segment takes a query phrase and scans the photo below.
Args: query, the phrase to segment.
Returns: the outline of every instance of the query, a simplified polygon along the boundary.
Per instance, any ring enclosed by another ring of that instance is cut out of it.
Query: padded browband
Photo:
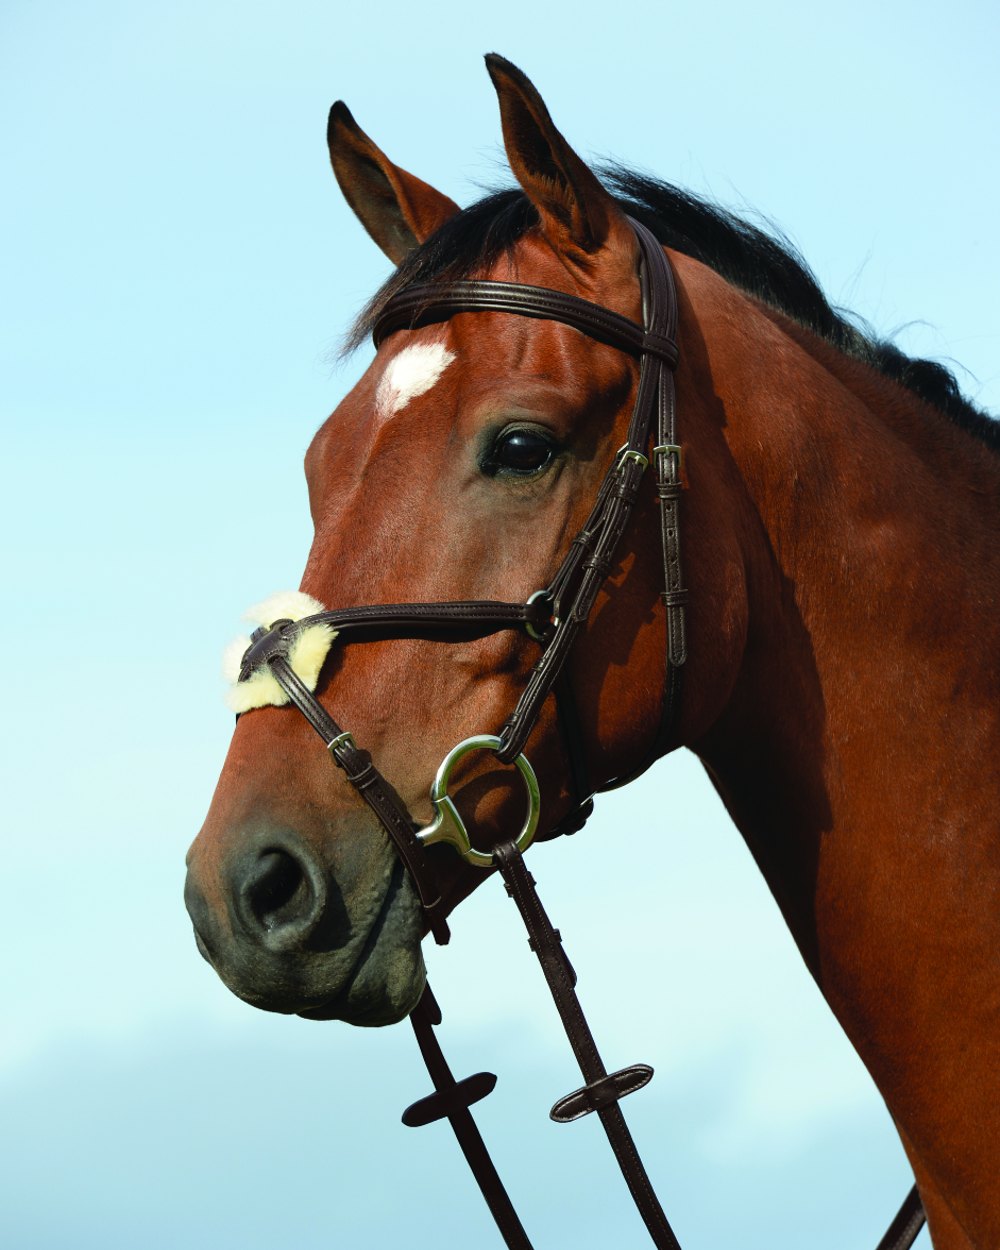
[[[412,329],[449,319],[453,316],[467,311],[494,311],[563,322],[597,340],[636,356],[648,354],[658,357],[672,369],[678,362],[678,349],[672,338],[652,331],[613,311],[577,297],[545,287],[486,280],[463,280],[445,284],[423,284],[410,287],[393,298],[374,324],[373,339],[376,349],[389,334],[401,329]]]

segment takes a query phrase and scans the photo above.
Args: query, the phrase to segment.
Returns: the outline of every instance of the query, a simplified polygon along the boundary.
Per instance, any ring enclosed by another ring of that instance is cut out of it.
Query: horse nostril
[[[263,853],[244,887],[245,900],[261,927],[269,931],[299,917],[312,901],[312,892],[307,878],[298,862],[285,851],[274,850]]]
[[[276,947],[301,944],[312,931],[323,914],[326,898],[325,884],[321,871],[307,857],[279,848],[272,847],[241,860],[237,868],[234,894],[238,913],[245,927],[267,946]]]

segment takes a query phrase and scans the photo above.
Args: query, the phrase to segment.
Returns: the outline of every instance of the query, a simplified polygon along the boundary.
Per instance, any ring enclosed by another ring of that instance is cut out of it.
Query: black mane
[[[733,285],[797,321],[848,355],[863,361],[934,406],[992,448],[1000,452],[1000,423],[968,401],[961,393],[953,373],[937,362],[910,357],[888,340],[878,338],[870,328],[830,305],[805,261],[786,240],[692,194],[616,165],[601,169],[602,180],[624,210],[651,230],[662,244],[705,263]],[[519,239],[538,221],[535,209],[519,188],[493,192],[453,217],[407,258],[361,312],[349,336],[347,349],[355,348],[368,337],[381,310],[393,295],[412,284],[463,279],[483,270],[513,250]]]

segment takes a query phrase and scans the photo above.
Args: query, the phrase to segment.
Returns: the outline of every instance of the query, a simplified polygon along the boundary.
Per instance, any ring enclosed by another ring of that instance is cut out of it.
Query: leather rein
[[[654,1070],[641,1063],[608,1074],[575,993],[576,976],[521,856],[535,836],[540,803],[537,779],[523,752],[546,699],[554,692],[575,798],[575,809],[543,838],[581,829],[594,806],[566,663],[613,564],[620,541],[634,513],[644,472],[653,463],[660,506],[667,643],[661,724],[649,757],[633,776],[665,751],[674,724],[681,672],[687,654],[678,511],[683,482],[683,452],[676,435],[677,294],[672,270],[663,248],[647,228],[629,219],[639,244],[643,325],[567,293],[528,285],[481,280],[412,286],[389,300],[372,334],[377,348],[391,333],[442,321],[462,312],[490,311],[558,321],[640,359],[639,382],[626,438],[600,485],[591,511],[550,584],[523,603],[479,601],[375,605],[322,612],[297,621],[281,620],[256,631],[241,664],[240,681],[264,666],[322,738],[332,758],[384,826],[413,882],[430,930],[439,944],[448,942],[447,907],[426,854],[426,846],[446,841],[472,864],[498,870],[521,915],[586,1083],[554,1104],[550,1118],[563,1123],[597,1112],[635,1203],[658,1250],[681,1250],[654,1191],[617,1103],[649,1082]],[[441,763],[430,794],[436,814],[431,824],[421,829],[371,758],[333,718],[290,665],[288,652],[301,631],[317,623],[338,630],[338,642],[423,638],[456,642],[481,638],[506,630],[523,630],[543,648],[524,689],[498,735],[484,734],[460,742]],[[442,1016],[428,985],[410,1019],[435,1091],[404,1111],[403,1123],[413,1127],[448,1118],[508,1250],[533,1249],[492,1161],[468,1108],[493,1091],[497,1077],[484,1071],[456,1082],[433,1033]],[[485,852],[474,847],[447,787],[451,772],[461,757],[485,749],[519,770],[528,794],[528,813],[519,836]],[[915,1186],[876,1250],[909,1250],[925,1219]],[[606,790],[631,778],[624,778],[600,787]]]

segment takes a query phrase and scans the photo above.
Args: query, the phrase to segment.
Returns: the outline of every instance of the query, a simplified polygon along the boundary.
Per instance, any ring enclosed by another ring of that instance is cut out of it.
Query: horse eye
[[[537,471],[546,465],[551,458],[554,450],[548,439],[530,430],[522,429],[515,429],[502,434],[493,447],[489,460],[488,469],[494,472],[504,470],[510,472],[527,474]]]

